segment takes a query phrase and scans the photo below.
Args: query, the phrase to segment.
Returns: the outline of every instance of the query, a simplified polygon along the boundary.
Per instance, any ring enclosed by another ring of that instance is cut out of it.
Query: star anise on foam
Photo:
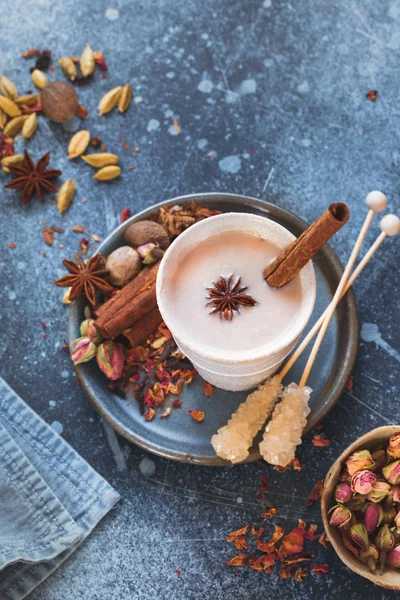
[[[55,193],[57,189],[50,181],[63,173],[59,170],[53,169],[46,169],[50,158],[50,152],[47,153],[35,164],[29,154],[25,149],[24,156],[24,160],[22,165],[8,165],[10,172],[15,176],[13,180],[4,187],[11,189],[18,189],[22,190],[21,204],[27,204],[34,192],[43,202],[43,190],[50,191]]]
[[[256,305],[256,301],[249,295],[243,293],[248,287],[241,287],[241,278],[239,277],[235,284],[233,281],[234,277],[232,274],[228,279],[222,276],[220,278],[217,282],[213,282],[213,287],[207,288],[208,294],[207,299],[210,301],[205,305],[214,307],[210,314],[213,314],[219,312],[221,318],[228,320],[232,320],[234,312],[235,311],[239,312],[239,306],[252,306]]]
[[[104,258],[100,255],[95,255],[86,263],[80,255],[75,255],[77,262],[66,259],[62,262],[70,274],[62,277],[54,283],[59,287],[70,287],[71,291],[68,298],[72,301],[82,295],[86,297],[92,305],[96,305],[96,291],[109,292],[113,290],[113,286],[103,279],[109,274],[108,269],[104,269]]]

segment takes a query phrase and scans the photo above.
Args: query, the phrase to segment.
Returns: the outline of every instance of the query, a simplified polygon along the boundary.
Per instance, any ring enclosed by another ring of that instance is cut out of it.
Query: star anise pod
[[[96,305],[96,291],[109,292],[113,290],[113,286],[104,280],[104,277],[108,275],[108,270],[104,269],[104,258],[100,255],[94,255],[86,264],[80,255],[75,255],[79,262],[66,259],[62,262],[70,274],[62,277],[54,283],[59,287],[71,287],[69,298],[72,301],[83,295],[87,298],[92,305]]]
[[[22,165],[8,165],[9,170],[16,177],[4,187],[11,189],[22,189],[22,195],[21,203],[26,204],[34,193],[43,201],[43,190],[50,191],[55,193],[57,189],[50,180],[57,177],[63,173],[59,170],[51,169],[46,170],[50,156],[49,151],[40,159],[36,165],[27,151],[25,149],[24,154],[24,160]]]
[[[241,287],[241,278],[239,277],[235,284],[233,281],[234,277],[232,274],[228,279],[222,276],[220,278],[217,282],[213,282],[213,287],[207,288],[208,294],[207,299],[211,300],[205,305],[214,307],[210,314],[213,314],[219,312],[221,318],[225,318],[227,320],[232,320],[234,311],[239,312],[239,306],[253,306],[257,303],[250,295],[242,293],[248,288],[246,287]]]

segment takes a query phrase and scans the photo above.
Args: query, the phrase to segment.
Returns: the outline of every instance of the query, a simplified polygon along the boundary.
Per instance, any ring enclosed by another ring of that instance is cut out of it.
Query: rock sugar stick
[[[266,427],[260,447],[260,453],[266,461],[276,465],[285,466],[294,458],[296,448],[301,442],[301,437],[309,410],[308,402],[312,390],[306,386],[307,381],[318,352],[335,310],[343,294],[361,247],[376,211],[375,209],[382,210],[386,205],[386,197],[382,197],[379,201],[373,203],[374,208],[370,208],[368,196],[367,205],[370,209],[359,234],[333,298],[327,309],[323,322],[298,385],[292,383],[284,389],[282,400],[276,407],[270,421]]]

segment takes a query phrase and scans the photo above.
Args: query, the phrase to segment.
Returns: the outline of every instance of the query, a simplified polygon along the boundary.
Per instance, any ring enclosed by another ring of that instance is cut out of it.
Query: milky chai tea
[[[226,231],[212,236],[194,247],[188,253],[177,265],[168,282],[167,295],[179,318],[182,329],[202,346],[230,354],[234,352],[253,351],[266,346],[270,342],[285,334],[294,321],[301,302],[301,285],[298,277],[281,289],[274,289],[265,283],[263,276],[264,269],[280,252],[279,246],[257,235],[243,231]],[[231,276],[231,288],[240,279],[240,283],[237,289],[246,288],[240,295],[248,296],[256,302],[249,305],[239,305],[227,319],[225,313],[218,310],[218,297],[222,300],[227,296],[214,285],[223,278],[226,284]]]

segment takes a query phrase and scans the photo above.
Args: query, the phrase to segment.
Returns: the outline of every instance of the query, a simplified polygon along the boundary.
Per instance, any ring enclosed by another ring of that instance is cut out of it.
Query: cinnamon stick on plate
[[[162,320],[161,314],[157,308],[155,308],[142,317],[142,318],[134,323],[132,327],[124,331],[122,335],[127,338],[133,348],[137,346],[147,339],[157,328],[161,324]]]
[[[281,288],[291,281],[306,264],[322,247],[348,220],[350,216],[350,211],[346,204],[342,203],[335,203],[330,205],[324,213],[305,231],[280,254],[264,271],[263,275],[267,284],[275,288]]]
[[[104,338],[113,340],[137,321],[145,315],[157,307],[156,292],[156,279],[159,266],[159,262],[154,265],[146,267],[130,282],[124,287],[113,297],[101,306],[96,315],[95,327]]]

